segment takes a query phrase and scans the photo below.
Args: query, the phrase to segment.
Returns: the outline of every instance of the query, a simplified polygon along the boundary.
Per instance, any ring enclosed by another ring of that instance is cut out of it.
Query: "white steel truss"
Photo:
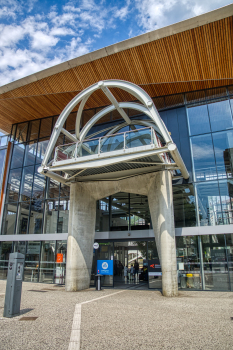
[[[114,169],[113,165],[118,165],[118,178],[136,175],[140,173],[140,165],[147,166],[149,171],[156,171],[156,166],[161,166],[157,170],[166,169],[180,169],[182,176],[188,180],[189,174],[177,148],[173,141],[156,108],[150,96],[140,87],[130,82],[119,80],[108,80],[99,82],[84,90],[71,100],[61,113],[55,125],[41,165],[37,171],[60,182],[69,184],[72,178],[80,181],[100,179],[97,175],[88,176],[84,179],[79,177],[91,168],[109,168],[102,177],[104,179],[110,179],[114,179]],[[125,146],[125,141],[126,135],[124,135],[124,144],[120,150],[112,152],[104,153],[100,152],[102,144],[108,136],[115,135],[124,125],[130,125],[131,129],[135,129],[134,125],[142,125],[147,128],[151,128],[151,134],[158,133],[166,145],[162,145],[156,141],[156,134],[152,141],[150,147],[146,146],[128,149]],[[114,110],[117,110],[125,121],[106,129],[106,136],[100,138],[97,151],[93,152],[86,146],[87,140],[92,140],[87,135],[93,126],[105,115]],[[98,89],[102,90],[112,104],[106,107],[94,115],[81,130],[80,126],[82,113],[86,102],[91,95]],[[55,158],[48,162],[61,132],[74,143],[70,148],[74,151],[72,156],[67,160]],[[118,88],[126,91],[135,97],[140,103],[128,102],[118,102],[110,91],[111,88]],[[80,104],[76,118],[75,135],[70,134],[67,130],[63,128],[66,120],[74,108],[79,102]],[[150,120],[131,120],[124,109],[135,109],[142,114],[149,116]],[[118,164],[127,164],[138,166],[138,169],[127,170],[123,166],[121,170]],[[86,157],[77,157],[80,147],[91,154]],[[170,153],[175,163],[171,163],[165,155],[166,153]],[[64,171],[64,177],[54,172]],[[158,157],[158,161],[152,158]]]

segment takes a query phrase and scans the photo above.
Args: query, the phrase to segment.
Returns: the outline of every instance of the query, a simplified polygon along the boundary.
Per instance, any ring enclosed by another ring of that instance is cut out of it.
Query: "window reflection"
[[[173,186],[173,201],[174,209],[175,227],[189,227],[196,226],[196,212],[195,203],[194,188],[192,184],[188,184],[190,185],[177,186]]]
[[[33,282],[38,282],[39,276],[39,269],[40,249],[40,245],[41,245],[40,241],[36,242],[37,241],[28,241],[27,244],[25,259],[24,276],[24,281]]]
[[[221,101],[208,104],[208,107],[210,120],[212,132],[217,131],[224,130],[232,127],[232,119],[230,107],[229,100],[223,100],[225,101]]]
[[[212,138],[210,134],[207,135],[192,137],[191,140],[193,159],[195,176],[195,180],[198,181],[204,181],[213,180],[217,178],[217,175],[213,147]]]
[[[218,178],[220,179],[228,177],[232,177],[233,161],[233,130],[229,130],[229,131],[220,132],[216,133],[213,133],[213,139],[215,156],[218,174]]]
[[[59,206],[59,199],[55,199],[51,200],[47,200],[45,203],[45,223],[44,227],[45,227],[44,232],[47,233],[57,233],[58,212]]]
[[[15,234],[15,230],[16,218],[18,204],[13,202],[14,203],[8,204],[6,204],[4,208],[3,221],[2,228],[2,232],[0,232],[4,235],[11,235]]]
[[[25,144],[15,144],[13,149],[11,165],[11,169],[16,168],[18,168],[22,167],[24,158]]]
[[[40,282],[49,283],[53,283],[54,270],[55,256],[55,241],[44,241],[43,243],[42,241],[41,251],[41,255],[40,274],[39,280]]]
[[[225,239],[224,235],[211,235],[207,236],[201,236],[202,241],[203,259],[204,270],[205,286],[206,290],[230,290],[229,280],[227,260],[226,254],[225,243]]]
[[[12,242],[0,242],[0,279],[3,280],[7,279],[8,264],[9,260],[9,256],[13,251],[13,246]]]
[[[37,153],[37,142],[33,141],[30,142],[30,143],[26,145],[25,151],[24,166],[34,165]]]
[[[210,126],[208,114],[207,105],[201,105],[193,107],[187,108],[187,113],[188,117],[189,127],[190,136],[207,133],[211,132],[210,131]]]
[[[212,226],[219,225],[223,224],[221,201],[218,184],[217,182],[206,183],[198,184],[196,186],[197,197],[198,201],[199,215],[200,226]]]
[[[16,234],[27,234],[29,221],[29,216],[30,202],[20,202],[18,206],[18,218],[17,223]]]
[[[202,288],[201,284],[201,280],[200,261],[198,247],[198,236],[186,236],[184,237],[176,237],[176,252],[177,260],[178,280],[178,284],[179,288],[183,289],[187,288],[198,289]]]

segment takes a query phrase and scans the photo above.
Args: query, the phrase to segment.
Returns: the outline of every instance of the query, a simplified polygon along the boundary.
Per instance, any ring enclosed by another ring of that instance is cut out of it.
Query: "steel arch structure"
[[[68,183],[70,178],[68,174],[63,177],[53,172],[56,171],[62,171],[66,172],[64,169],[72,169],[72,163],[75,170],[80,169],[80,165],[74,164],[74,160],[67,168],[63,163],[63,166],[59,168],[59,164],[49,160],[60,134],[61,133],[65,134],[72,142],[82,144],[91,128],[104,116],[113,110],[117,110],[125,121],[112,128],[108,131],[107,135],[115,134],[123,125],[143,125],[152,126],[155,131],[161,135],[166,145],[162,150],[164,152],[170,152],[175,162],[175,165],[180,169],[182,176],[186,179],[190,176],[177,148],[173,141],[152,100],[148,94],[140,87],[130,82],[119,80],[107,80],[105,81],[101,81],[89,87],[74,97],[64,109],[60,115],[55,125],[41,165],[38,170],[40,173],[55,179],[63,183]],[[98,89],[101,89],[108,98],[111,104],[94,115],[81,130],[81,117],[85,104],[90,96]],[[118,88],[126,91],[135,97],[140,103],[128,102],[118,102],[108,88]],[[75,135],[73,135],[63,128],[67,118],[74,108],[79,102],[80,104],[77,114],[75,129]],[[131,120],[125,112],[123,108],[133,109],[148,116],[151,119],[146,121],[143,120],[139,121]],[[103,161],[99,165],[96,161],[96,166],[104,165]],[[80,162],[80,159],[76,159],[76,163]],[[128,157],[124,157],[124,161],[126,161]]]

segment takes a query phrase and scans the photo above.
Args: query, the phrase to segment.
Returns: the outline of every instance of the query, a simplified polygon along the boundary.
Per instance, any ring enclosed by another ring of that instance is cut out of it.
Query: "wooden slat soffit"
[[[4,93],[0,94],[0,129],[10,132],[10,124],[59,114],[66,105],[74,96],[85,88],[100,80],[111,79],[120,79],[130,81],[141,86],[152,97],[156,97],[229,85],[233,85],[233,15],[214,22],[127,49],[63,71]],[[92,108],[110,104],[104,94],[98,90],[88,102],[85,108]],[[117,90],[113,92],[119,101],[131,100],[132,96],[126,93],[119,93]]]

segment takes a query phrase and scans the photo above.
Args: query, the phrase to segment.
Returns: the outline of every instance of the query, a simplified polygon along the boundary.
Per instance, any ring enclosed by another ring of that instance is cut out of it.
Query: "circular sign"
[[[94,250],[95,249],[98,249],[99,247],[99,243],[95,242],[93,245]]]
[[[102,263],[102,268],[106,270],[107,268],[108,270],[108,263],[106,261]]]

